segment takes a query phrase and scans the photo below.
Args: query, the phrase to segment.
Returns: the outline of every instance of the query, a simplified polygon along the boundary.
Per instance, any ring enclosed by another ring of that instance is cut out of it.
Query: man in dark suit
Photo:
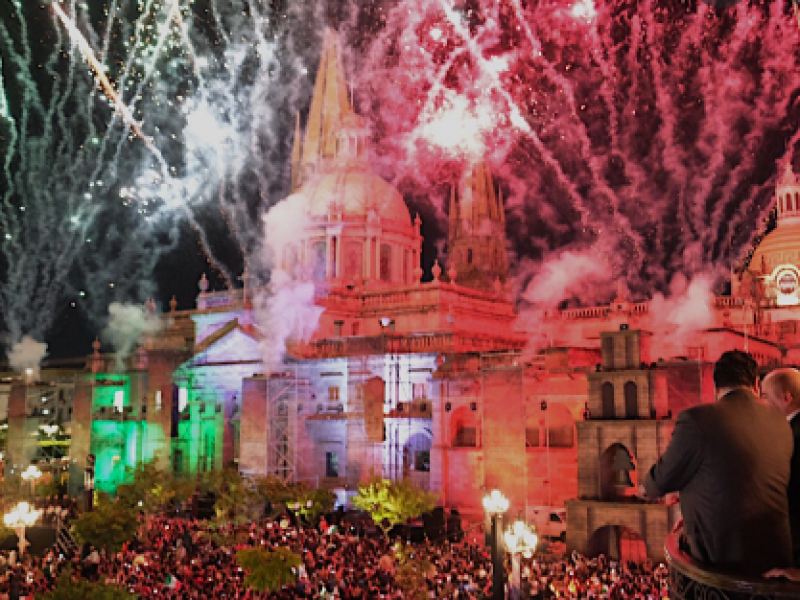
[[[755,361],[748,353],[732,351],[723,354],[715,366],[713,373],[718,402],[693,407],[682,412],[677,419],[670,444],[651,470],[640,492],[650,500],[672,492],[679,492],[685,539],[692,557],[710,567],[735,573],[752,574],[761,573],[770,568],[790,565],[792,557],[787,494],[793,445],[791,431],[784,417],[772,408],[759,401],[758,369]]]
[[[761,386],[762,396],[785,416],[790,425],[793,434],[794,444],[794,452],[791,464],[791,471],[788,489],[789,515],[792,538],[794,567],[800,567],[800,371],[788,367],[770,372],[764,379]]]

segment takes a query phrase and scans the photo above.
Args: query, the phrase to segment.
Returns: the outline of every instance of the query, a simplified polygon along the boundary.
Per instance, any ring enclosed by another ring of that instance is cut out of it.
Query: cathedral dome
[[[382,220],[393,221],[411,227],[411,218],[409,210],[401,194],[391,185],[381,178],[371,172],[364,161],[356,160],[340,164],[331,172],[308,182],[297,192],[307,200],[307,209],[310,216],[332,220],[343,219],[366,219],[372,211]]]
[[[765,236],[753,254],[750,264],[750,269],[762,271],[762,264],[766,269],[766,273],[770,273],[780,264],[791,264],[800,267],[800,220],[780,223],[777,228]]]

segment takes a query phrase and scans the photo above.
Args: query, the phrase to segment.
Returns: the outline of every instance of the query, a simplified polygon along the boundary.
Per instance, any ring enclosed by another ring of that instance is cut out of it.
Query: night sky
[[[508,200],[509,246],[521,293],[542,267],[566,250],[605,261],[596,298],[567,293],[558,303],[605,301],[621,279],[637,299],[672,289],[676,275],[688,279],[707,274],[721,290],[721,274],[747,253],[768,225],[777,163],[793,156],[798,122],[798,28],[787,2],[745,3],[744,11],[710,9],[701,2],[486,1],[332,2],[325,8],[314,2],[238,3],[244,10],[197,1],[181,18],[191,25],[191,53],[175,33],[159,50],[149,74],[147,49],[157,46],[156,34],[130,30],[143,5],[156,11],[158,2],[122,3],[127,25],[116,23],[105,33],[103,3],[92,3],[79,26],[96,52],[104,53],[106,71],[168,167],[175,181],[137,185],[159,165],[143,140],[131,139],[79,53],[59,53],[58,30],[44,5],[0,0],[3,102],[0,106],[0,140],[9,168],[0,180],[5,200],[0,228],[7,241],[2,248],[3,314],[12,338],[29,331],[48,339],[51,357],[87,354],[112,301],[141,302],[152,295],[164,309],[174,294],[181,308],[193,308],[199,277],[206,272],[216,290],[241,273],[245,259],[260,252],[259,213],[288,194],[289,162],[295,111],[307,112],[324,26],[340,31],[356,105],[373,132],[372,165],[404,194],[413,215],[419,211],[424,223],[426,277],[435,258],[446,259],[446,205],[450,186],[471,162],[487,160]],[[191,110],[204,107],[227,129],[221,143],[192,152]],[[196,196],[175,210],[168,196],[184,198],[197,188]],[[15,138],[28,114],[26,145]],[[25,54],[22,25],[27,26],[30,55]],[[20,220],[20,215],[45,215],[34,222]]]

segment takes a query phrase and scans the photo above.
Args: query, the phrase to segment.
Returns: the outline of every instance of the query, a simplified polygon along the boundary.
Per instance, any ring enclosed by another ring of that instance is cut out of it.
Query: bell
[[[630,488],[634,486],[630,477],[630,472],[627,470],[621,470],[616,470],[616,477],[615,486],[619,488]]]

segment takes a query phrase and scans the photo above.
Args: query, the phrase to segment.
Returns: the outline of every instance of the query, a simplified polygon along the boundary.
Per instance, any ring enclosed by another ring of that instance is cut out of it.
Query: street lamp
[[[520,557],[524,554],[526,558],[530,557],[535,550],[538,542],[538,535],[522,521],[518,520],[505,532],[504,537],[506,548],[512,556],[512,583],[511,600],[520,600],[521,594],[521,561]]]
[[[31,465],[20,475],[23,479],[31,482],[30,493],[32,499],[34,496],[35,486],[36,482],[43,474],[39,468],[35,465]]]
[[[21,558],[27,545],[25,538],[25,528],[33,525],[41,515],[42,510],[32,509],[29,503],[20,501],[12,511],[4,515],[4,521],[7,527],[15,529],[19,542],[19,556]]]
[[[502,526],[503,514],[509,509],[509,501],[499,490],[492,490],[490,494],[484,497],[483,502],[484,509],[491,520],[491,541],[493,574],[492,579],[492,599],[497,600],[505,600],[505,579],[504,550],[502,540]]]

